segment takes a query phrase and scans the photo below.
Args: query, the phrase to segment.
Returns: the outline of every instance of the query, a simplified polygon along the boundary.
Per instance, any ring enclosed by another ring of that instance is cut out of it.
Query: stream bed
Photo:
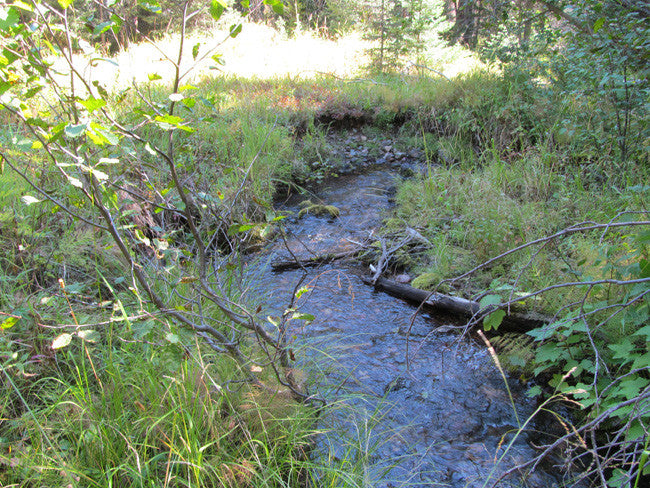
[[[426,313],[414,314],[417,307],[382,293],[363,283],[361,277],[370,273],[359,265],[340,262],[313,268],[273,273],[268,263],[276,260],[349,250],[378,231],[383,214],[391,205],[391,196],[402,164],[381,161],[363,172],[326,181],[314,196],[293,196],[280,210],[290,215],[285,220],[286,239],[278,239],[259,259],[268,265],[256,267],[256,292],[262,299],[269,315],[280,316],[289,305],[296,287],[310,287],[295,304],[298,309],[315,317],[312,323],[293,319],[294,328],[290,331],[300,367],[306,368],[319,384],[313,392],[338,405],[322,418],[320,427],[329,432],[318,441],[314,455],[340,463],[343,459],[352,460],[363,467],[364,487],[489,487],[511,468],[537,456],[526,433],[517,434],[518,428],[533,411],[534,405],[525,395],[525,387],[513,380],[508,380],[509,390],[485,347],[468,337],[461,341],[457,332],[435,330],[447,323]],[[499,481],[498,486],[551,487],[561,485],[561,470],[556,468],[528,473],[514,473]],[[305,214],[299,219],[300,203],[306,199],[339,208],[339,216]]]

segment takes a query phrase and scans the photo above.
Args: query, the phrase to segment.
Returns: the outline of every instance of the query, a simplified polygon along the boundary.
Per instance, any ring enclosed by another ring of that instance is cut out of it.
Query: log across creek
[[[426,309],[468,319],[475,317],[481,309],[479,302],[440,293],[423,290],[381,276],[377,278],[364,277],[363,282],[396,297],[421,305]],[[511,311],[504,318],[499,327],[499,332],[514,332],[523,333],[543,326],[551,322],[551,318],[532,312]],[[281,272],[287,270],[318,266],[339,260],[353,258],[362,252],[362,248],[349,251],[319,255],[306,259],[295,259],[279,261],[271,264],[274,272]]]
[[[468,318],[474,317],[479,312],[481,308],[478,302],[454,296],[423,290],[385,278],[381,277],[374,283],[375,288],[386,292],[394,296],[422,305],[428,309]],[[542,326],[550,322],[550,318],[531,312],[518,312],[512,311],[505,316],[502,323],[499,327],[499,332],[525,332]],[[372,284],[372,280],[368,278],[363,280],[368,284]]]

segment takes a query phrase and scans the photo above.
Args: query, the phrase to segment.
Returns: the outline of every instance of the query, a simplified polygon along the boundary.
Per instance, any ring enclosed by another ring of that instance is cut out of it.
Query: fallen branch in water
[[[278,272],[294,269],[299,269],[305,267],[312,267],[321,265],[348,258],[356,257],[366,249],[363,248],[353,249],[353,250],[335,253],[329,253],[318,255],[305,259],[295,259],[279,261],[271,263],[272,270]]]
[[[421,304],[425,307],[444,312],[465,317],[473,317],[482,309],[478,302],[466,299],[419,289],[385,278],[380,278],[374,283],[375,287],[397,297]],[[540,327],[550,322],[549,318],[542,315],[530,312],[510,312],[503,320],[498,331],[523,332]],[[363,279],[368,284],[373,284],[371,277]]]
[[[370,268],[373,273],[372,282],[373,286],[380,279],[381,275],[388,265],[392,256],[400,249],[408,245],[414,240],[422,242],[430,246],[431,244],[427,239],[414,229],[407,227],[406,230],[406,235],[396,244],[389,249],[386,245],[386,240],[380,237],[379,241],[381,246],[381,255],[376,266],[371,265]]]

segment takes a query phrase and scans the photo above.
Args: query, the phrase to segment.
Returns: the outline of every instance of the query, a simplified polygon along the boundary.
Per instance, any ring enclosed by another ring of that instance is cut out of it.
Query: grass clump
[[[624,187],[602,187],[595,191],[577,183],[575,178],[565,173],[557,162],[558,156],[541,149],[530,149],[522,158],[508,162],[492,155],[486,156],[480,165],[468,162],[451,165],[431,165],[427,175],[404,182],[397,192],[397,216],[423,231],[429,239],[440,239],[436,249],[444,249],[448,254],[443,261],[454,262],[453,266],[440,266],[440,259],[421,258],[425,268],[446,278],[465,273],[479,264],[516,246],[554,233],[577,222],[586,220],[607,221],[614,218],[622,210],[643,210],[643,205],[634,193],[625,191]],[[545,286],[562,276],[568,278],[565,259],[569,256],[583,255],[584,251],[569,251],[565,248],[552,246],[541,251],[521,284],[524,289]],[[474,290],[487,287],[493,278],[505,275],[516,276],[517,271],[524,268],[532,256],[528,251],[499,260],[497,268],[489,267],[474,277]],[[461,257],[471,255],[469,260]]]
[[[328,216],[331,218],[337,218],[340,214],[340,210],[336,206],[330,205],[326,205],[312,202],[311,200],[306,200],[300,203],[301,209],[298,214],[298,219],[308,214],[311,214],[317,216]]]
[[[62,295],[48,299],[46,309],[33,307],[31,315],[16,309],[14,324],[4,321],[1,337],[3,366],[0,435],[0,485],[129,486],[301,486],[308,477],[309,464],[307,454],[310,448],[314,411],[296,402],[280,389],[263,391],[245,382],[235,387],[230,381],[243,377],[235,363],[204,349],[193,336],[156,319],[153,314],[141,319],[120,317],[119,310],[131,309],[127,302],[106,303],[105,320],[91,331],[64,322],[84,318],[89,310],[99,320],[97,312],[86,307],[67,310]],[[59,339],[66,334],[72,335],[67,344]],[[56,325],[45,326],[57,316]]]

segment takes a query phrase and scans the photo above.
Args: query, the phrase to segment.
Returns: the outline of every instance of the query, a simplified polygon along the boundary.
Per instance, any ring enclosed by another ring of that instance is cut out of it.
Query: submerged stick
[[[315,256],[305,259],[295,259],[279,261],[270,264],[273,271],[278,272],[306,267],[312,267],[340,260],[357,256],[365,249],[359,248],[354,250],[335,253],[329,253]]]

